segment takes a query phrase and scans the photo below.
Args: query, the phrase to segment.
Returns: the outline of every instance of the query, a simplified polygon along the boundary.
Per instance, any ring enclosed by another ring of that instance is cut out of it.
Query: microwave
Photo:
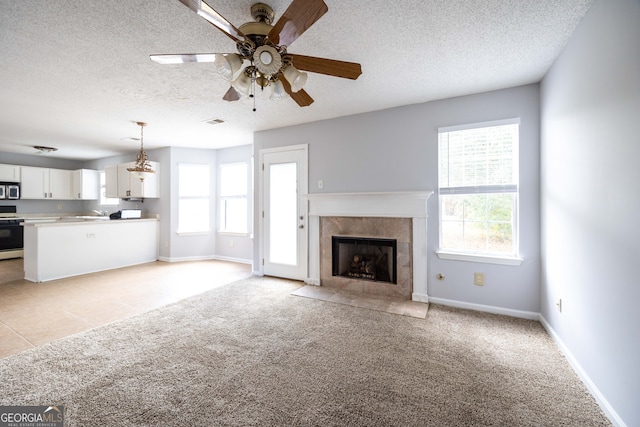
[[[15,200],[20,198],[20,188],[19,184],[15,183],[0,183],[0,199],[10,199]]]

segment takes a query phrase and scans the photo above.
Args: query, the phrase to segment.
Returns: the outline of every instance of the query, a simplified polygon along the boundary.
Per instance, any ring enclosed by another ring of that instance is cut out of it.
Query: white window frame
[[[248,236],[250,232],[249,222],[251,218],[249,214],[249,187],[251,182],[249,178],[250,166],[248,162],[230,162],[220,164],[218,170],[218,212],[219,216],[218,223],[218,233],[222,235]],[[231,167],[240,166],[240,165],[244,166],[246,177],[246,184],[243,194],[226,195],[222,195],[222,186],[224,185],[222,177],[224,167]],[[245,200],[246,220],[244,231],[234,230],[229,230],[224,228],[225,210],[224,212],[227,200]]]
[[[515,159],[514,172],[514,183],[503,185],[492,185],[449,187],[441,187],[438,181],[439,229],[439,248],[436,252],[440,259],[467,261],[507,265],[520,265],[523,260],[519,255],[519,233],[520,229],[518,212],[519,206],[519,139],[515,147],[513,155]],[[471,251],[447,249],[441,248],[442,236],[442,222],[443,216],[441,195],[480,194],[499,194],[502,193],[510,193],[515,195],[512,214],[513,245],[514,253],[510,255],[506,254],[495,254],[482,251]],[[509,119],[469,124],[457,126],[443,127],[438,129],[438,142],[441,134],[451,132],[515,124],[520,125],[520,118]],[[438,150],[438,158],[441,155]]]
[[[177,226],[178,228],[176,232],[179,235],[206,235],[211,233],[211,169],[210,164],[186,162],[184,163],[178,163],[178,217]],[[180,205],[182,200],[206,200],[206,204],[208,208],[208,222],[206,228],[195,230],[180,228]],[[206,194],[183,196],[185,195],[180,194],[180,168],[186,166],[206,167],[208,172],[208,193]]]

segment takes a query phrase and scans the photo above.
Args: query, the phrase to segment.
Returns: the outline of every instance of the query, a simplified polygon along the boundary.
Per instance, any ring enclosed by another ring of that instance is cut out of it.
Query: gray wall
[[[636,0],[600,0],[594,4],[541,84],[542,160],[541,210],[542,226],[542,294],[541,313],[571,355],[574,362],[591,382],[596,394],[605,400],[619,423],[634,426],[640,425],[640,311],[637,307],[640,296],[640,280],[636,269],[640,261],[640,166],[640,35],[640,2]],[[557,312],[555,302],[562,298],[562,313]]]
[[[320,193],[437,190],[437,128],[448,126],[517,117],[521,117],[520,140],[520,251],[525,260],[521,266],[492,265],[469,262],[440,260],[434,252],[438,244],[438,209],[437,194],[430,199],[428,228],[429,264],[428,291],[430,296],[451,303],[466,304],[477,308],[482,305],[496,307],[501,309],[537,313],[540,307],[539,270],[539,86],[535,84],[515,88],[397,108],[255,133],[254,139],[254,155],[257,160],[260,149],[299,144],[309,144],[309,193]],[[254,264],[258,262],[259,237],[258,230],[258,216],[255,212]],[[485,272],[485,287],[478,287],[473,284],[473,272]],[[434,278],[439,272],[445,276],[444,282]],[[317,180],[324,180],[324,189],[318,189]],[[259,165],[255,164],[256,190]]]

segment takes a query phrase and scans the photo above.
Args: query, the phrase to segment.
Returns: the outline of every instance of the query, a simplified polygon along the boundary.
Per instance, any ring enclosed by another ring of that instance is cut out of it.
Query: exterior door
[[[308,244],[307,219],[307,145],[268,150],[262,150],[260,154],[262,166],[262,219],[261,223],[262,237],[262,270],[265,275],[301,280],[307,279],[307,248]]]

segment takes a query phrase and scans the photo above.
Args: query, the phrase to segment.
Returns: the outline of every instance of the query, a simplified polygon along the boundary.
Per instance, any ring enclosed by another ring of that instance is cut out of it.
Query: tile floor
[[[73,334],[153,309],[234,281],[251,276],[251,269],[249,265],[220,261],[204,261],[169,263],[157,262],[41,283],[34,283],[23,280],[23,259],[0,260],[0,358]]]

